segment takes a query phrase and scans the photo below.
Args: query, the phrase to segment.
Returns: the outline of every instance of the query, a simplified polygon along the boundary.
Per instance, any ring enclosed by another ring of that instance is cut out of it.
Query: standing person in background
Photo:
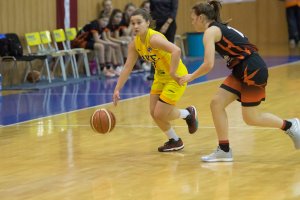
[[[103,0],[101,6],[102,6],[102,10],[100,10],[98,17],[99,19],[102,16],[104,16],[108,18],[110,18],[110,16],[113,10],[113,7],[112,0]]]
[[[116,106],[120,98],[120,92],[130,75],[139,56],[155,65],[155,78],[152,85],[150,93],[150,112],[153,119],[160,129],[165,133],[169,140],[162,146],[158,147],[158,151],[161,152],[175,151],[183,149],[184,145],[182,141],[178,136],[172,127],[170,121],[181,118],[185,120],[188,125],[189,131],[191,133],[195,133],[198,128],[197,111],[194,106],[190,106],[185,109],[177,109],[175,106],[184,93],[187,84],[179,85],[179,77],[188,74],[186,67],[182,62],[180,58],[181,51],[179,47],[169,41],[160,33],[150,28],[151,18],[150,14],[145,9],[138,9],[131,15],[131,23],[135,36],[134,41],[130,42],[128,48],[128,57],[125,63],[124,68],[119,78],[113,94],[113,102]]]
[[[176,19],[178,7],[178,0],[150,0],[150,13],[152,17],[156,24],[155,30],[160,32],[165,35],[165,36],[170,42],[174,43],[176,31],[177,30]],[[153,80],[154,78],[154,73],[155,71],[152,65],[150,75],[146,78],[149,80]]]
[[[213,98],[210,105],[213,120],[218,138],[218,147],[213,153],[201,158],[203,162],[233,161],[232,151],[229,144],[228,129],[228,119],[226,111],[227,106],[236,100],[241,102],[243,120],[246,124],[254,126],[278,128],[284,131],[292,140],[296,149],[300,149],[300,123],[298,118],[284,120],[273,114],[259,111],[260,102],[265,100],[265,88],[267,84],[268,76],[268,69],[264,61],[258,53],[258,49],[252,44],[248,40],[242,33],[221,21],[220,14],[221,2],[214,0],[207,3],[199,3],[193,6],[191,16],[193,25],[196,31],[204,31],[203,41],[205,50],[204,55],[204,61],[198,69],[191,74],[186,75],[180,78],[180,84],[185,84],[192,81],[197,78],[206,74],[214,68],[215,52],[218,52],[227,62],[227,66],[232,72],[224,81]]]
[[[300,37],[300,0],[285,0],[286,14],[287,21],[288,27],[289,45],[290,48],[295,48],[297,45],[298,44],[300,48],[300,41],[299,43]]]

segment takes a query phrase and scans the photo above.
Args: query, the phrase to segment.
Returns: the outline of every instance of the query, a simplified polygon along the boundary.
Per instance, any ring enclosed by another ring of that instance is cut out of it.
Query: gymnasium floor
[[[200,127],[195,135],[187,134],[187,128],[183,120],[174,120],[174,127],[185,143],[185,147],[181,152],[167,153],[158,153],[156,148],[165,142],[166,138],[154,124],[148,113],[148,94],[151,84],[146,78],[147,74],[141,73],[132,75],[122,92],[122,100],[116,108],[111,103],[112,92],[117,79],[95,79],[77,84],[38,90],[7,93],[0,96],[0,153],[0,199],[15,200],[50,200],[57,199],[88,200],[93,199],[106,200],[187,200],[194,199],[235,200],[270,199],[275,200],[300,199],[300,152],[294,150],[291,140],[279,130],[246,126],[241,119],[240,107],[237,102],[229,106],[230,137],[235,159],[234,163],[202,163],[198,157],[212,152],[216,146],[216,137],[209,109],[209,101],[224,77],[229,73],[222,60],[218,59],[213,72],[204,77],[193,82],[188,88],[178,107],[183,108],[193,103],[198,109]],[[267,93],[267,101],[263,104],[262,109],[275,113],[285,118],[300,117],[300,100],[299,96],[300,80],[300,56],[264,56],[270,70],[270,78]],[[108,108],[116,114],[117,125],[113,132],[105,135],[94,133],[89,126],[89,118],[94,110],[103,107]],[[197,58],[187,58],[186,62],[189,70],[193,71],[202,60]]]

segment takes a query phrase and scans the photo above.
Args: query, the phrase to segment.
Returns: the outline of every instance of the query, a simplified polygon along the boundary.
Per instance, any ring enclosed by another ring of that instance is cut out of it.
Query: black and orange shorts
[[[237,65],[233,69],[231,75],[229,75],[221,85],[220,87],[228,91],[237,95],[238,97],[238,101],[240,101],[242,105],[247,107],[260,105],[261,101],[265,101],[265,88],[267,84],[268,76],[268,70],[265,63],[261,57],[256,53],[254,53],[248,57],[248,58]]]

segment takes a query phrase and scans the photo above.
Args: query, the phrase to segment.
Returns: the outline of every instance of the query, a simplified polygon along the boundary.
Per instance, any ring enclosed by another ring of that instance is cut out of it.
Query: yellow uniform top
[[[155,78],[166,78],[166,79],[170,78],[170,73],[171,53],[164,51],[164,50],[152,48],[150,44],[150,40],[151,36],[155,34],[159,34],[163,37],[165,38],[165,36],[159,32],[156,31],[150,28],[149,27],[146,37],[145,42],[142,42],[140,36],[136,36],[135,39],[135,47],[138,53],[142,58],[144,60],[151,62],[155,69]],[[185,65],[183,64],[181,58],[177,69],[176,74],[180,76],[186,75],[188,73]]]

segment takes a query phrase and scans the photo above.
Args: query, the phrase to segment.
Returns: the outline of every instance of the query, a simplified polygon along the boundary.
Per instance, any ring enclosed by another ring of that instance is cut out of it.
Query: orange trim
[[[160,90],[152,90],[151,89],[150,94],[161,94],[162,91]]]
[[[285,5],[287,8],[290,7],[296,6],[300,6],[300,4],[299,0],[285,0]]]
[[[166,97],[162,95],[160,95],[160,99],[167,103],[171,105],[175,105],[176,103],[177,102],[173,101]]]
[[[229,45],[229,48],[232,47],[240,51],[247,53],[249,56],[251,54],[250,50],[246,49],[242,49],[241,47],[235,45],[225,37],[223,36],[224,41]]]

